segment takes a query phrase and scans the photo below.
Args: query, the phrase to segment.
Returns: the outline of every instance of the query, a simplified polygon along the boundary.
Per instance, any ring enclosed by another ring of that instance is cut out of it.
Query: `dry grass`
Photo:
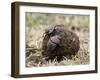
[[[89,62],[90,55],[89,57],[89,48],[88,50],[89,42],[89,34],[87,30],[84,31],[84,29],[81,29],[80,32],[77,32],[76,30],[76,34],[79,35],[80,43],[80,48],[77,54],[75,56],[74,55],[72,59],[67,59],[65,56],[61,62],[57,62],[56,57],[52,62],[51,60],[47,61],[46,60],[45,61],[46,57],[42,56],[41,52],[42,52],[41,48],[43,37],[43,35],[45,27],[44,28],[41,26],[37,29],[32,29],[34,28],[28,29],[30,28],[26,27],[26,45],[29,45],[27,46],[26,47],[26,67],[35,67],[52,66],[67,65],[78,65],[85,64],[83,65],[88,64],[89,64],[90,60]],[[30,46],[31,48],[28,47]]]

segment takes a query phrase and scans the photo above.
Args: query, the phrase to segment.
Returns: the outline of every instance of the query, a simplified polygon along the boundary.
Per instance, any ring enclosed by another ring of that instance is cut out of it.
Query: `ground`
[[[72,59],[67,59],[69,58],[64,57],[62,61],[58,62],[56,59],[56,57],[53,61],[49,60],[50,61],[44,60],[47,58],[45,57],[41,54],[42,50],[41,47],[42,45],[43,35],[45,27],[43,29],[43,26],[40,26],[39,29],[37,29],[31,28],[30,30],[28,26],[26,29],[26,67],[34,67],[32,66],[36,67],[49,66],[53,66],[68,65],[79,65],[84,64],[82,65],[89,64],[90,61],[89,60],[90,57],[89,52],[89,35],[88,31],[89,33],[88,29],[80,28],[80,30],[76,31],[78,30],[72,31],[75,33],[79,36],[80,44],[80,48],[78,52],[75,56],[72,57]]]

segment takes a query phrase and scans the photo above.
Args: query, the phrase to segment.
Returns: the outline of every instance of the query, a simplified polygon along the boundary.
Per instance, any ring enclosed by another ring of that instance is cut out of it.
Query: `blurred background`
[[[80,26],[82,27],[80,28],[88,28],[89,22],[89,16],[87,15],[88,16],[84,15],[68,15],[64,14],[66,15],[62,14],[57,14],[43,13],[38,13],[26,12],[26,26],[29,27],[39,28],[40,25],[47,25],[45,26],[56,24],[62,24],[68,26],[66,27],[77,26],[75,27]]]

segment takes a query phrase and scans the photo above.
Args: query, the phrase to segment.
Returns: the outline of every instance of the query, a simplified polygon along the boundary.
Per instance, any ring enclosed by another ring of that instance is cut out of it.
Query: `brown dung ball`
[[[63,25],[56,25],[52,27],[49,27],[49,28],[45,30],[45,34],[42,45],[42,50],[43,50],[42,54],[47,57],[49,57],[47,58],[52,60],[56,58],[57,58],[58,61],[61,61],[63,58],[64,57],[70,58],[71,60],[72,56],[76,55],[76,54],[78,51],[80,47],[79,37],[73,32],[70,31],[66,29],[67,27]]]

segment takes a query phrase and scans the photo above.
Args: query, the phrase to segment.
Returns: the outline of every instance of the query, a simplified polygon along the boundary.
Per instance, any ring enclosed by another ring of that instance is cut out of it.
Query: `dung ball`
[[[42,51],[43,56],[45,56],[49,59],[53,60],[53,59],[57,58],[58,62],[59,61],[63,60],[63,57],[66,57],[71,59],[73,55],[74,56],[75,56],[79,50],[80,46],[79,37],[73,32],[67,29],[67,27],[63,25],[54,25],[56,26],[49,27],[49,28],[45,30],[45,33],[42,44],[42,48],[43,52]]]

